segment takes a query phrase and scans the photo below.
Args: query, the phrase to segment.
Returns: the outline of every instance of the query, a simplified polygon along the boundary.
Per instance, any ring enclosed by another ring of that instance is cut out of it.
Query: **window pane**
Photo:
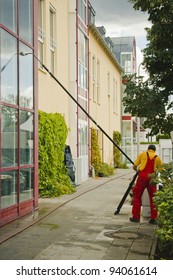
[[[12,205],[17,203],[17,184],[18,180],[17,171],[11,170],[13,171],[5,171],[1,173],[1,208],[4,208]]]
[[[32,50],[26,46],[22,44],[20,46],[20,53],[29,53],[28,55],[24,56],[20,55],[19,59],[21,60],[19,62],[20,66],[20,70],[19,68],[20,76],[19,90],[20,94],[20,106],[33,109],[33,57]]]
[[[53,39],[54,37],[54,13],[51,9],[50,11],[50,38]]]
[[[55,57],[54,51],[51,51],[51,73],[54,74],[55,68],[55,60],[54,55]]]
[[[2,155],[1,168],[10,167],[17,165],[17,154],[18,148],[17,150],[18,140],[18,132],[17,134],[18,128],[18,113],[16,109],[8,107],[9,106],[2,106],[2,116],[1,120],[2,134],[2,139],[1,143]]]
[[[88,139],[87,135],[88,131],[87,123],[85,122],[81,122],[80,121],[78,130],[79,140],[79,152],[80,156],[85,155],[87,155],[88,143]]]
[[[17,1],[15,0],[1,0],[0,3],[0,23],[1,23],[11,30],[16,33],[17,27],[17,8],[16,10]]]
[[[85,64],[85,39],[84,35],[80,30],[79,28],[78,33],[78,57],[80,61],[84,64]]]
[[[87,67],[88,61],[88,55],[87,51],[88,47],[88,40],[84,34],[79,30],[78,33],[78,58],[82,64],[83,63],[85,66],[86,67]]]
[[[15,104],[17,103],[17,43],[16,39],[5,31],[1,29],[1,97],[2,101],[4,101],[8,103]]]
[[[125,53],[126,54],[122,54],[121,57],[121,64],[125,72],[125,74],[127,74],[131,73],[132,69],[131,54]]]
[[[38,58],[43,64],[44,62],[44,54],[43,50],[44,48],[44,44],[42,42],[38,41]],[[42,65],[39,61],[39,67],[42,68],[44,67]]]
[[[85,24],[87,23],[86,20],[86,1],[80,0],[78,0],[78,14]]]
[[[29,199],[33,198],[33,192],[34,178],[33,173],[34,175],[33,168],[24,168],[26,169],[21,169],[20,176],[20,202],[25,201]]]
[[[32,5],[33,1],[31,0],[20,0],[19,2],[20,20],[20,37],[25,40],[32,45],[33,45],[33,3]]]
[[[54,9],[52,8],[54,7],[50,7],[50,14],[49,12],[50,20],[50,49],[53,51],[55,51],[56,45],[56,35],[55,37],[56,31],[55,32],[56,26],[56,14]]]
[[[43,30],[44,26],[44,0],[39,0],[38,3],[38,25],[41,30]]]
[[[32,164],[33,162],[33,114],[29,112],[25,111],[20,111],[20,163],[21,165]]]

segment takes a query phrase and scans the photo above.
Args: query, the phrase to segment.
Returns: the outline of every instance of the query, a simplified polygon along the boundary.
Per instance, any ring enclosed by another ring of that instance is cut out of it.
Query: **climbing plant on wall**
[[[67,171],[64,165],[64,151],[68,130],[64,118],[61,114],[57,113],[46,113],[42,111],[39,111],[39,128],[38,132],[39,136],[39,195],[42,197],[56,197],[62,194],[66,194],[74,192],[74,188],[71,184],[69,176],[67,175]]]
[[[92,128],[91,131],[91,165],[94,167],[96,175],[101,176],[106,176],[113,175],[114,171],[114,168],[106,163],[102,162],[101,157],[99,143],[97,134],[96,129]]]
[[[101,162],[101,156],[99,147],[98,138],[96,131],[97,130],[92,128],[91,131],[91,165],[93,165],[95,169],[96,170],[97,170],[99,165]]]
[[[119,149],[114,145],[113,146],[113,154],[114,166],[117,167],[121,167],[122,163],[121,165],[121,153]],[[114,131],[113,134],[113,140],[119,147],[121,144],[121,135],[118,131]]]

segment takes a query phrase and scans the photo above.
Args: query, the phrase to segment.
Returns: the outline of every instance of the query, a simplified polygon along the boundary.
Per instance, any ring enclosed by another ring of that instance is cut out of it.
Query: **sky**
[[[133,4],[128,2],[128,0],[89,0],[96,13],[95,18],[95,22],[96,26],[104,26],[106,30],[106,36],[112,37],[127,36],[135,36],[136,40],[137,52],[137,68],[143,59],[142,51],[146,46],[147,42],[146,37],[146,33],[145,28],[150,26],[147,13],[140,11],[135,11],[133,8]],[[141,73],[144,70],[140,69]],[[139,74],[142,75],[142,73]]]

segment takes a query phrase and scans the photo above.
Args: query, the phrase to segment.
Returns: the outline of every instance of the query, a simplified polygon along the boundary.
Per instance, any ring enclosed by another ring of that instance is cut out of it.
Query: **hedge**
[[[65,122],[64,118],[61,114],[57,113],[47,113],[39,110],[39,130],[38,128],[39,142],[39,193],[40,197],[55,197],[59,196],[63,194],[68,194],[74,192],[74,188],[71,184],[69,176],[67,175],[67,171],[64,164],[64,151],[66,140],[68,133],[68,129]]]

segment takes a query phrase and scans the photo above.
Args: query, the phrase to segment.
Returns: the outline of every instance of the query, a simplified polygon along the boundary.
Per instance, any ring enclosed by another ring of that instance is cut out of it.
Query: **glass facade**
[[[130,53],[121,53],[121,64],[124,70],[124,73],[127,75],[132,73],[132,54]]]
[[[0,126],[1,130],[0,139],[0,171],[1,175],[0,186],[0,225],[6,222],[5,213],[9,208],[14,210],[12,217],[14,218],[22,214],[20,208],[20,203],[31,201],[31,206],[27,206],[28,210],[33,209],[34,201],[34,157],[35,153],[34,148],[34,121],[35,115],[34,92],[34,62],[33,58],[34,46],[34,0],[1,0],[0,5],[0,39],[1,43],[0,50],[0,66],[1,70],[0,75],[0,95],[1,111]],[[10,219],[9,213],[7,218]],[[1,214],[3,211],[3,219]],[[22,209],[26,208],[23,205]]]

